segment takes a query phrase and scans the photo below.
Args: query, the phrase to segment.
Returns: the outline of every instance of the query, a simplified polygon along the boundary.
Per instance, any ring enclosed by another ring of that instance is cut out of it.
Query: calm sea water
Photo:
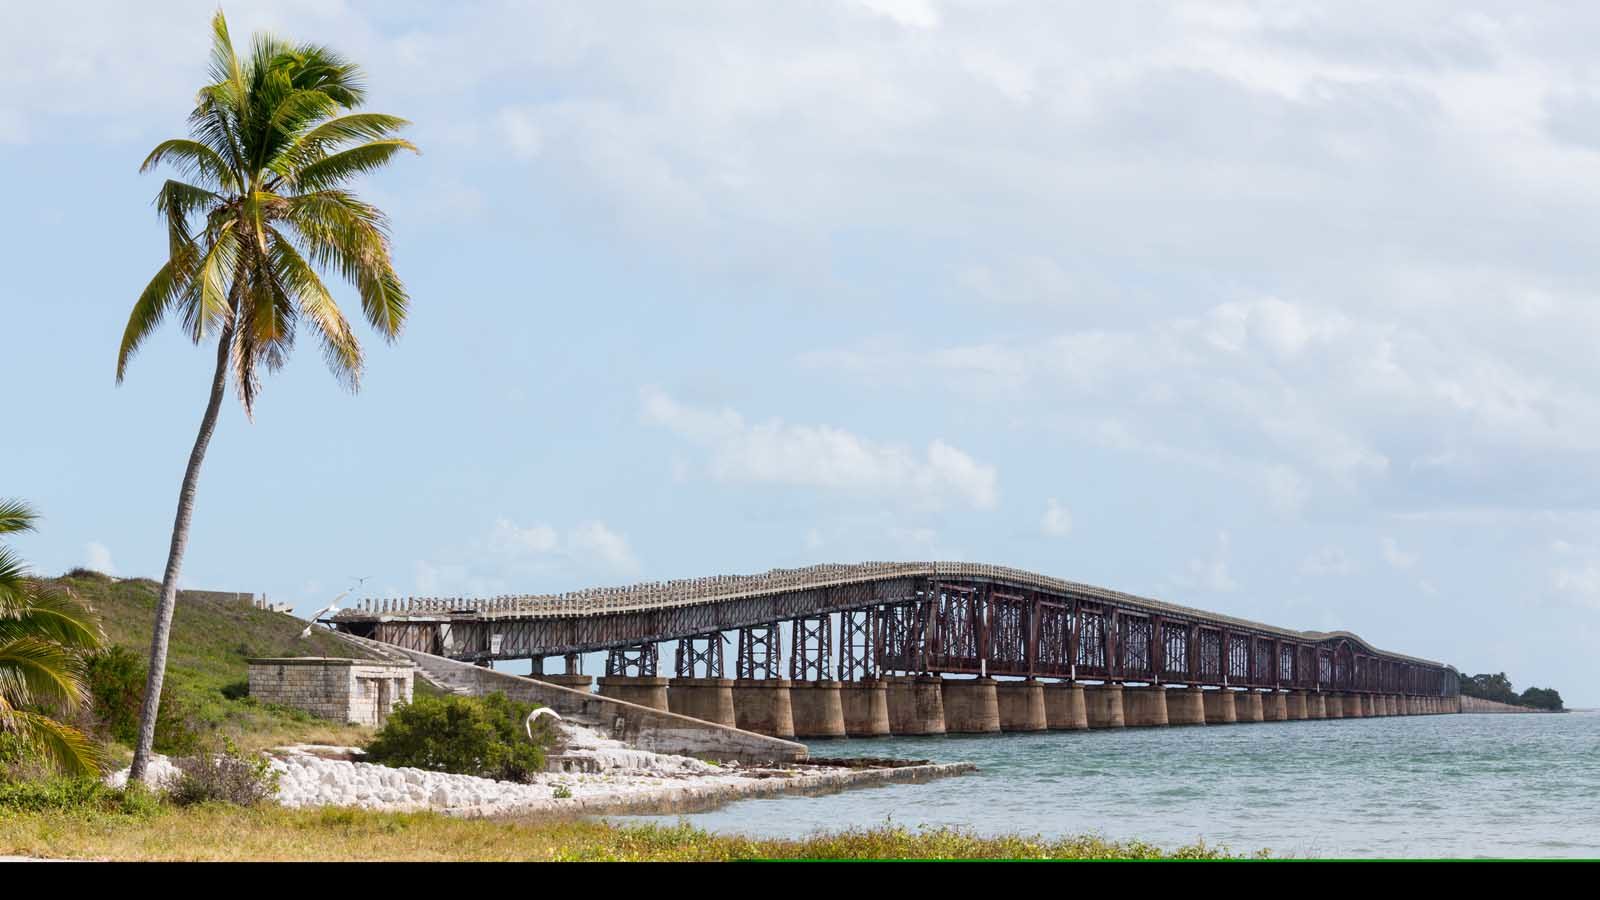
[[[1113,839],[1140,839],[1168,847],[1204,840],[1240,852],[1269,848],[1275,854],[1308,857],[1600,857],[1600,712],[1557,715],[1451,715],[1021,735],[932,737],[812,742],[816,756],[871,755],[977,763],[978,773],[921,784],[858,789],[822,796],[754,799],[682,818],[713,831],[764,836],[801,836],[814,831],[873,825],[962,826],[982,834],[1100,835]],[[672,817],[613,817],[614,821],[677,821]]]

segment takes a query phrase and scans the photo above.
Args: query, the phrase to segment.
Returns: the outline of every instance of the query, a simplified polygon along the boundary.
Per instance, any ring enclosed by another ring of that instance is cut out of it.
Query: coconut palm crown
[[[95,744],[80,731],[51,717],[51,712],[74,712],[88,700],[83,670],[83,654],[100,646],[100,631],[82,606],[64,590],[34,578],[19,558],[8,548],[0,544],[0,731],[20,739],[32,756],[75,775],[97,772],[102,756]],[[33,530],[37,515],[21,501],[0,499],[0,537]]]
[[[351,181],[388,163],[398,152],[417,148],[394,135],[410,123],[395,116],[355,111],[365,97],[358,68],[324,47],[257,35],[247,59],[236,54],[220,11],[212,21],[211,83],[200,90],[189,120],[191,137],[163,141],[147,156],[141,172],[169,163],[184,176],[164,182],[154,204],[168,232],[168,257],[137,300],[128,321],[117,359],[117,381],[121,383],[131,356],[168,314],[177,313],[186,334],[197,344],[216,334],[220,342],[219,368],[226,357],[247,416],[252,412],[262,370],[272,371],[284,364],[301,323],[312,329],[335,376],[352,390],[359,384],[363,351],[318,271],[337,273],[357,288],[364,317],[387,341],[399,336],[409,301],[391,262],[386,216],[348,190]]]

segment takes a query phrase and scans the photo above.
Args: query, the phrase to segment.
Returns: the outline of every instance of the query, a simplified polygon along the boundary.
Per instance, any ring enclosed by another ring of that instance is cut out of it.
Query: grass
[[[130,813],[70,809],[22,811],[0,816],[0,854],[73,859],[228,861],[332,860],[479,861],[707,861],[765,859],[1114,859],[1144,858],[1235,859],[1225,849],[1196,845],[1169,851],[1143,843],[1113,843],[1090,837],[1059,839],[1013,836],[985,839],[959,830],[912,831],[897,827],[858,829],[794,840],[766,840],[712,834],[682,823],[674,826],[621,826],[586,820],[530,821],[459,819],[433,813],[387,813],[331,808],[296,810],[273,806],[246,808],[212,805],[179,809],[163,805],[134,804]]]
[[[241,747],[254,750],[292,742],[363,745],[371,734],[371,729],[329,722],[292,708],[263,704],[246,696],[226,697],[223,690],[232,687],[235,694],[248,676],[247,659],[254,657],[291,656],[362,656],[362,652],[318,629],[305,639],[298,638],[306,623],[289,615],[256,608],[246,602],[181,591],[174,614],[166,677],[178,699],[199,726],[233,735]],[[55,580],[88,605],[99,619],[108,644],[122,645],[142,658],[147,657],[160,584],[148,579],[118,579],[81,569]],[[124,766],[131,757],[131,749],[118,745],[111,748],[112,761]]]

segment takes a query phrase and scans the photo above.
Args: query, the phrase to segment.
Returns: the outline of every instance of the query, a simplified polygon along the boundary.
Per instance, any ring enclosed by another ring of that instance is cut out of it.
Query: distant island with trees
[[[1476,697],[1516,706],[1520,706],[1547,711],[1565,711],[1562,699],[1558,691],[1552,688],[1529,687],[1519,695],[1504,672],[1493,674],[1481,674],[1470,676],[1460,673],[1460,693],[1465,696]]]

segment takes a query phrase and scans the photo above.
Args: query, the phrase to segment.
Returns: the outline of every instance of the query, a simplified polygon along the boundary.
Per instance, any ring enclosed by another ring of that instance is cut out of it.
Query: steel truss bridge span
[[[1006,567],[948,562],[872,562],[650,583],[553,595],[467,599],[421,598],[365,600],[327,620],[339,630],[416,650],[475,662],[567,656],[609,650],[608,674],[656,675],[659,643],[678,640],[677,675],[723,678],[723,633],[737,632],[739,678],[780,678],[780,622],[790,623],[788,677],[857,680],[890,673],[967,674],[1037,678],[1456,696],[1457,671],[1442,663],[1378,649],[1351,632],[1296,631]]]

